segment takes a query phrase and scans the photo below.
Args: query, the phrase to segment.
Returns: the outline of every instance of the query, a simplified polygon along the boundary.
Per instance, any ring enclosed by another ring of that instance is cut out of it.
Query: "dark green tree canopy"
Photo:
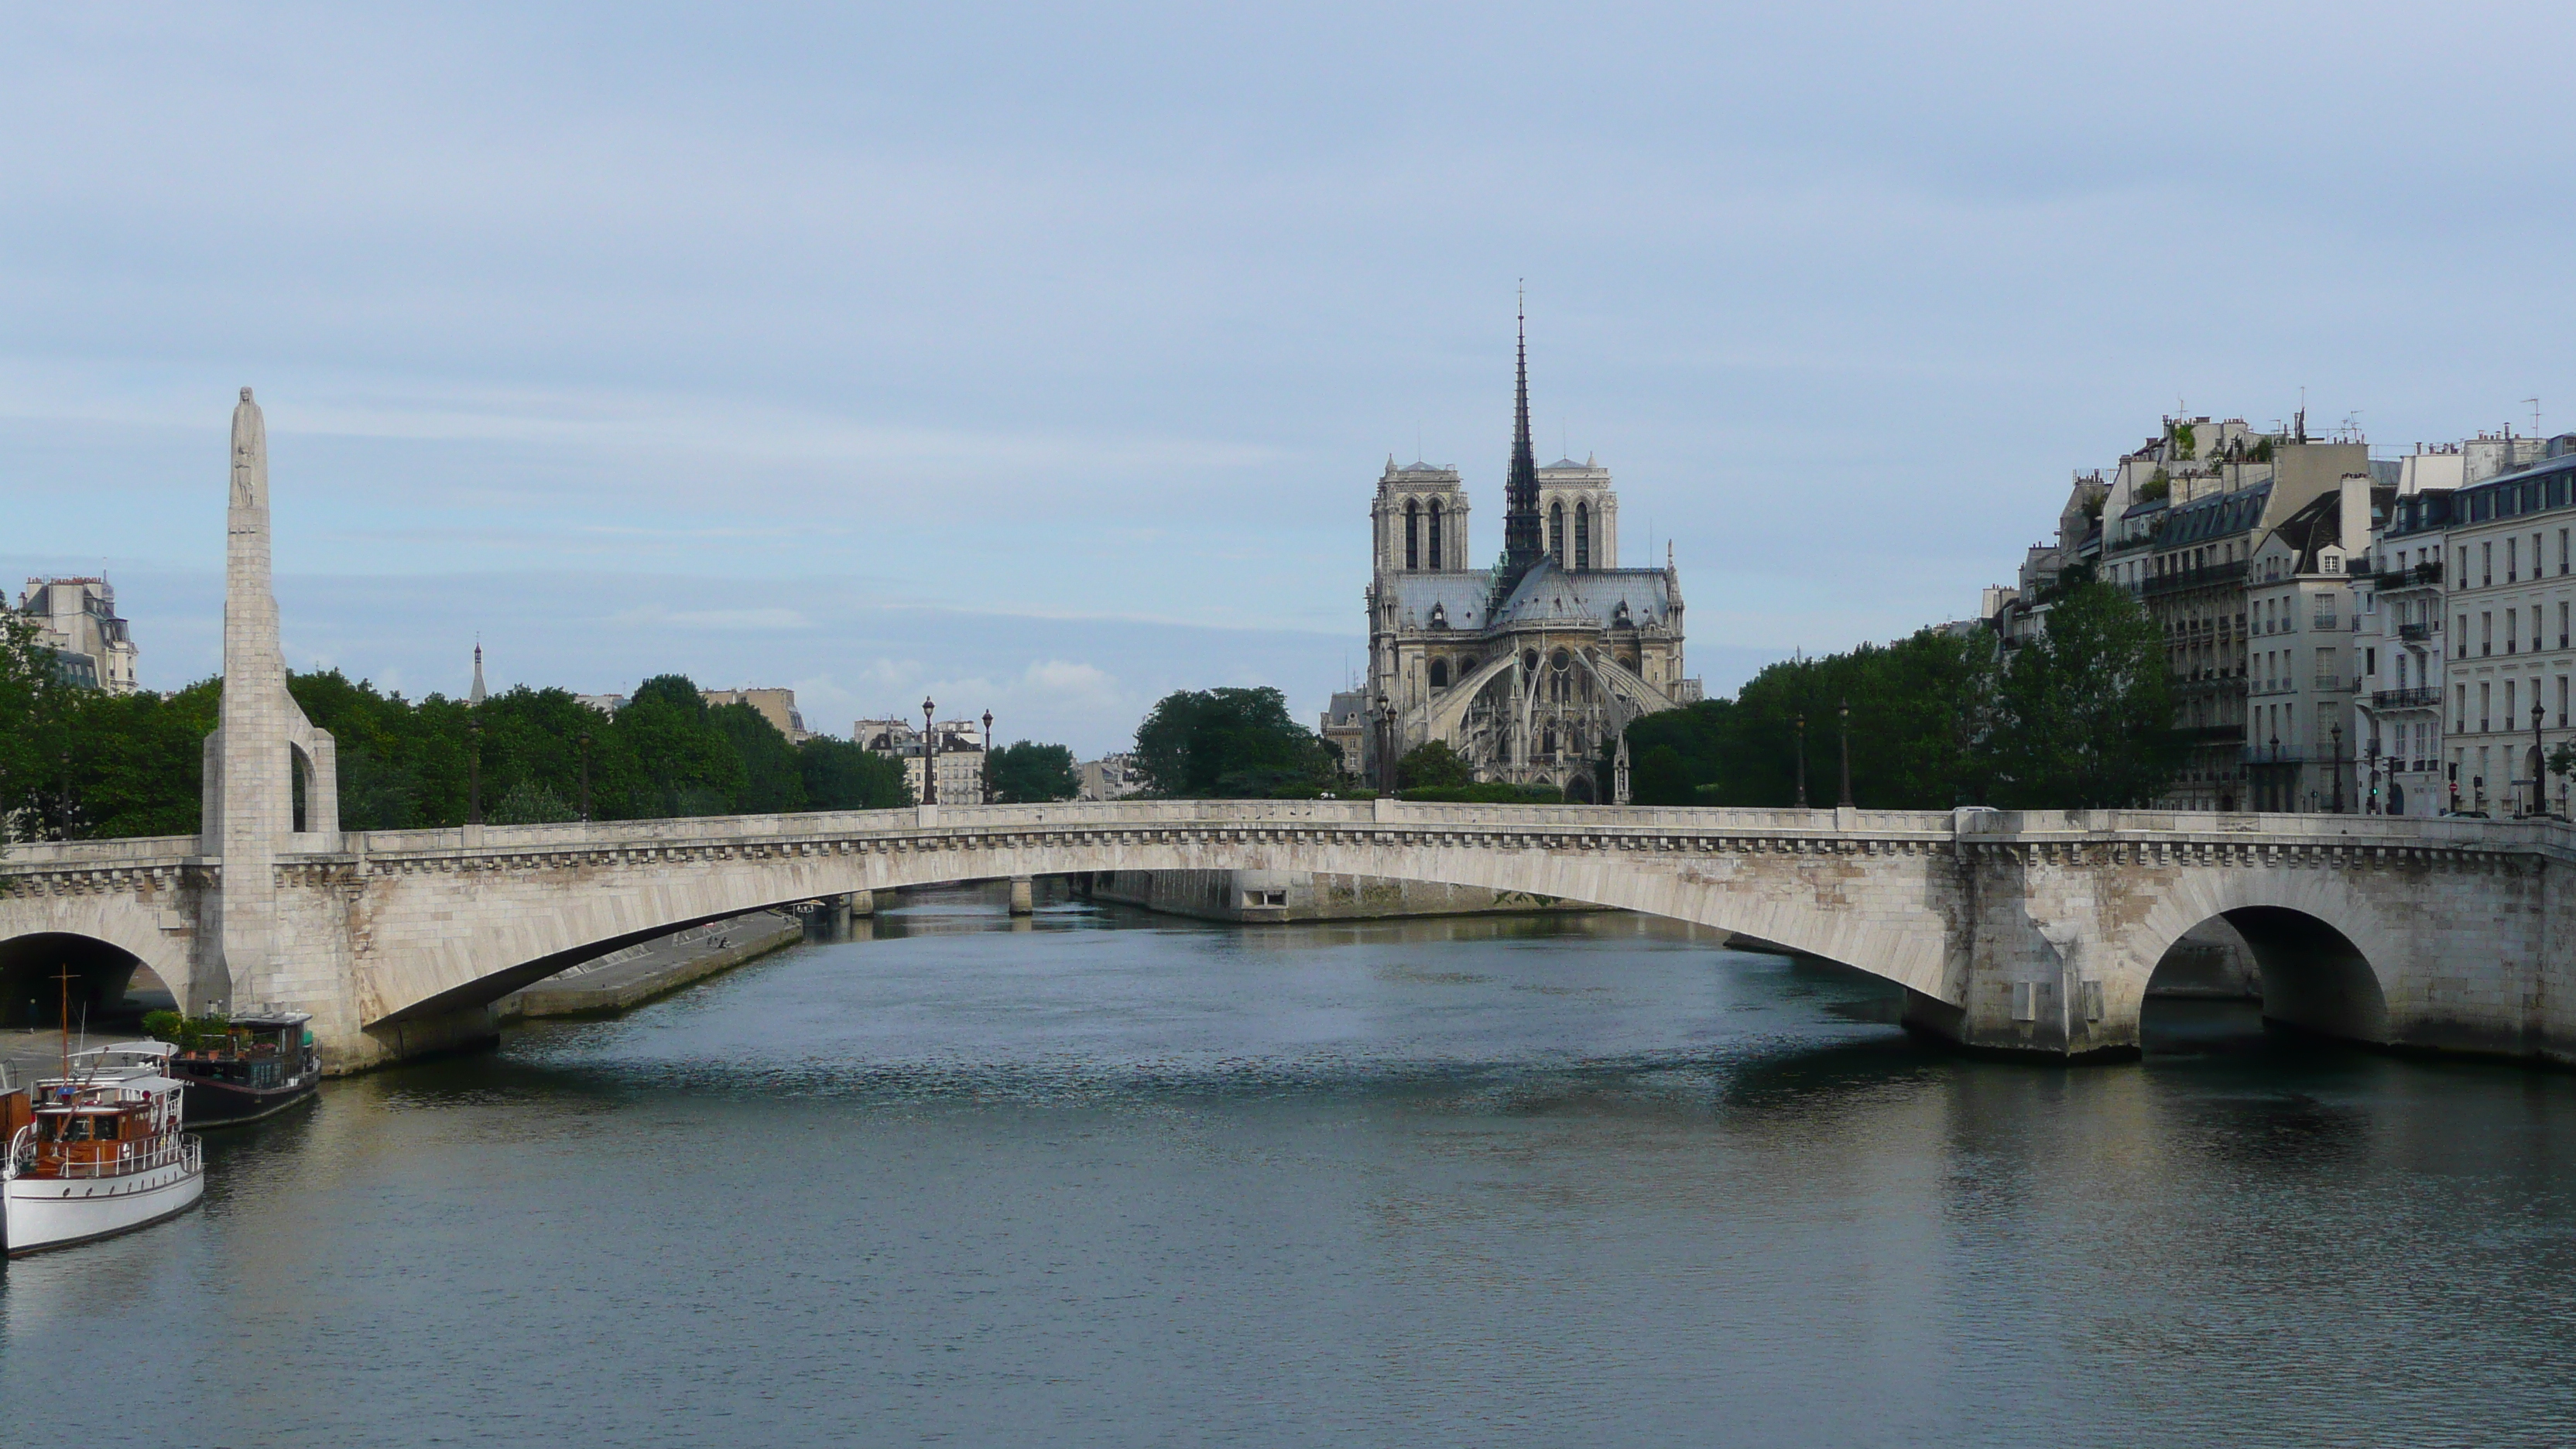
[[[1173,798],[1311,798],[1334,787],[1338,764],[1321,739],[1290,717],[1283,694],[1273,687],[1174,692],[1159,701],[1139,728],[1135,740],[1137,763],[1153,794]]]
[[[987,761],[988,780],[998,803],[1035,803],[1074,799],[1080,792],[1080,781],[1072,751],[1065,745],[1035,743],[1023,740],[994,750]]]
[[[1472,782],[1472,774],[1466,762],[1444,741],[1435,740],[1416,747],[1397,761],[1397,781],[1399,790],[1462,787]]]

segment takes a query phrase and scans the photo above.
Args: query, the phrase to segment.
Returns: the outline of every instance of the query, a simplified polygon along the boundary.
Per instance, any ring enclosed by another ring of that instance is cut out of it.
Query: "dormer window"
[[[1429,617],[1429,627],[1433,629],[1445,629],[1449,626],[1445,613],[1445,606],[1435,603]]]

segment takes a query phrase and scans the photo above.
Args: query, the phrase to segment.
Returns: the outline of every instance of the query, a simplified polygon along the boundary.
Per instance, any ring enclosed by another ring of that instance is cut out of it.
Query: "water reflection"
[[[2546,1441],[2576,1426],[2562,1364],[2576,1318],[2566,1157],[2576,1137],[2567,1078],[2282,1043],[2211,1012],[2131,1066],[2065,1071],[1956,1059],[1890,1025],[1888,987],[1829,968],[1725,952],[1705,935],[1625,916],[1227,929],[1059,902],[1014,926],[992,901],[927,898],[882,911],[859,940],[792,949],[616,1022],[530,1023],[498,1053],[333,1084],[316,1112],[222,1139],[206,1211],[133,1238],[14,1265],[0,1282],[0,1394],[27,1443],[77,1437],[94,1421],[53,1393],[57,1344],[107,1312],[154,1335],[155,1379],[203,1442],[1384,1442],[1597,1441],[1777,1444],[2148,1444]]]

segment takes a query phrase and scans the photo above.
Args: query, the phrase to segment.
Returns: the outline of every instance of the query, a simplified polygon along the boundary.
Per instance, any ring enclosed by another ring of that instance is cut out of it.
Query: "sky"
[[[1310,719],[1363,655],[1368,503],[1388,457],[1458,465],[1476,496],[1474,554],[1499,552],[1516,288],[1526,287],[1538,451],[1599,458],[1620,487],[1623,563],[1678,561],[1694,670],[1718,693],[1791,650],[1834,651],[1964,615],[2051,530],[2071,473],[2106,466],[2176,412],[2357,427],[2380,453],[2504,428],[2575,431],[2575,113],[2553,59],[2576,49],[2576,9],[2562,5],[1887,5],[821,6],[7,6],[13,62],[0,119],[0,570],[110,574],[154,688],[216,670],[227,418],[238,386],[255,385],[269,419],[279,592],[290,659],[417,693],[463,691],[479,637],[491,680],[610,692],[670,670],[710,686],[793,685],[810,728],[919,708],[997,716],[997,733],[1110,751],[1168,689],[1272,684]]]

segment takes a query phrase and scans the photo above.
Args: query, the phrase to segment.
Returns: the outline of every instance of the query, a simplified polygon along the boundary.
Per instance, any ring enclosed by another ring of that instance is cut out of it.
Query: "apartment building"
[[[2355,693],[2376,666],[2375,645],[2362,634],[2352,572],[2367,564],[2375,512],[2394,500],[2394,489],[2376,490],[2366,475],[2342,478],[2338,490],[2312,499],[2262,538],[2253,551],[2246,588],[2247,730],[2242,755],[2249,808],[2260,811],[2297,812],[2361,810],[2365,802],[2355,767],[2368,742],[2357,737],[2352,705]]]
[[[2448,622],[2446,786],[2456,808],[2493,814],[2567,813],[2567,779],[2546,773],[2548,753],[2571,738],[2569,698],[2576,651],[2571,649],[2571,606],[2576,606],[2576,434],[2550,440],[2538,462],[2455,491],[2447,535],[2449,575],[2444,604]]]

